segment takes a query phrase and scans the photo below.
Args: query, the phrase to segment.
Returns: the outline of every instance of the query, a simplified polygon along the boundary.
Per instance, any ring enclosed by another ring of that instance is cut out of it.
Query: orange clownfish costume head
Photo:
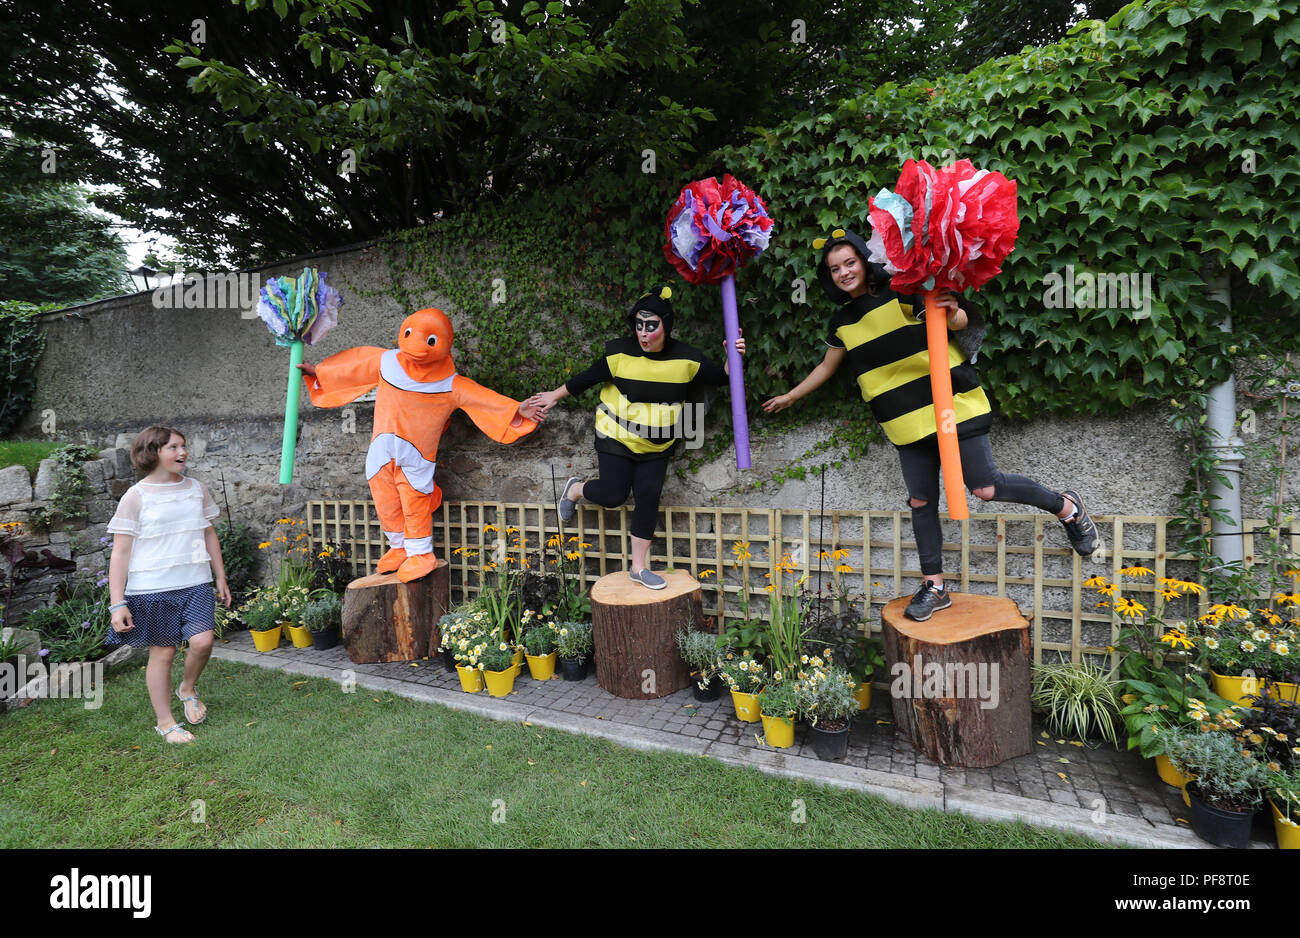
[[[420,381],[431,381],[445,378],[454,373],[454,364],[451,354],[454,332],[450,319],[440,309],[428,308],[412,314],[403,321],[398,334],[399,361],[410,376]]]

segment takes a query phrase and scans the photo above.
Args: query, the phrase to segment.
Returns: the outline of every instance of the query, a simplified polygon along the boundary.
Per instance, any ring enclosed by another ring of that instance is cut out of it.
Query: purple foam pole
[[[751,469],[750,451],[741,356],[735,345],[739,337],[738,315],[735,292],[734,275],[728,275],[720,282],[724,319],[724,334],[727,341],[727,356],[733,425],[733,435],[738,469]]]

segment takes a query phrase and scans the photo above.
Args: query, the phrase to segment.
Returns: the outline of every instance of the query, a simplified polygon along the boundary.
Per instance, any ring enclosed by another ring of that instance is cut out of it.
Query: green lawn
[[[627,750],[599,740],[517,723],[504,723],[360,688],[347,695],[334,683],[214,659],[199,683],[212,718],[196,729],[193,746],[166,746],[153,730],[142,668],[133,662],[109,674],[102,709],[86,710],[80,700],[42,700],[0,719],[0,847],[363,847],[527,846],[532,847],[1096,847],[1087,838],[931,811],[910,811],[870,796],[770,776],[697,757]],[[795,800],[804,802],[805,823],[792,821]]]
[[[62,443],[39,440],[10,440],[0,442],[0,468],[16,465],[26,466],[33,479],[42,460],[50,456]]]

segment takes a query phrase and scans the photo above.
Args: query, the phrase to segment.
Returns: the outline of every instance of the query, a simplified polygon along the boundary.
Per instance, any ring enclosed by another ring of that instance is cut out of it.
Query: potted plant
[[[483,673],[479,666],[481,657],[489,646],[493,634],[489,618],[485,610],[476,608],[471,611],[461,611],[454,612],[440,619],[441,643],[452,654],[463,690],[468,693],[475,693],[484,688]]]
[[[525,610],[525,620],[533,622],[524,633],[525,655],[530,673],[534,680],[543,681],[550,680],[554,675],[558,654],[556,650],[558,639],[558,627],[553,620],[543,620],[539,617],[529,620],[531,610]]]
[[[1252,818],[1261,800],[1260,790],[1269,782],[1269,771],[1249,752],[1244,753],[1233,734],[1217,730],[1199,733],[1176,730],[1169,735],[1167,753],[1174,768],[1192,779],[1186,784],[1193,830],[1204,840],[1215,845],[1229,847],[1249,846]]]
[[[1278,619],[1277,615],[1268,610],[1253,611],[1234,603],[1211,605],[1210,611],[1196,619],[1201,631],[1198,642],[1203,650],[1201,657],[1210,670],[1213,689],[1220,696],[1234,704],[1251,705],[1253,698],[1264,695],[1266,683],[1262,678],[1270,662],[1270,643],[1273,638],[1270,620]]]
[[[758,696],[766,743],[773,748],[788,748],[794,744],[794,720],[798,713],[799,697],[795,687],[795,681],[776,671]]]
[[[830,761],[844,758],[847,752],[852,715],[859,709],[856,694],[858,682],[847,669],[834,665],[818,656],[802,656],[801,663],[804,667],[798,672],[795,686],[798,714],[810,722],[809,735],[818,758]]]
[[[259,652],[268,652],[276,649],[280,643],[283,615],[277,590],[270,588],[264,588],[256,591],[253,596],[241,609],[241,617],[252,635],[255,646]]]
[[[855,696],[859,712],[870,708],[872,690],[871,679],[876,669],[884,665],[883,641],[872,634],[860,611],[865,605],[869,607],[866,596],[852,593],[845,584],[844,574],[853,574],[854,568],[846,562],[850,554],[848,548],[838,548],[820,553],[819,559],[828,562],[830,580],[815,594],[805,588],[807,599],[804,617],[806,628],[804,643],[808,647],[824,649],[823,654],[829,661],[830,655],[855,678]]]
[[[721,655],[718,663],[719,673],[723,681],[730,690],[736,715],[741,722],[749,723],[758,722],[761,716],[757,695],[762,688],[765,670],[747,649],[738,654],[733,650],[728,650]]]
[[[580,681],[585,679],[587,671],[587,661],[592,649],[592,623],[576,622],[560,622],[557,634],[556,648],[565,681]]]
[[[302,626],[309,630],[315,647],[322,650],[335,647],[338,643],[341,626],[342,604],[337,595],[330,593],[309,601],[302,611],[300,618]]]
[[[683,628],[676,633],[676,642],[680,655],[690,671],[694,681],[693,694],[696,701],[709,702],[718,700],[722,692],[723,682],[718,674],[719,655],[718,638],[711,633]]]
[[[1294,768],[1288,772],[1275,773],[1272,777],[1268,789],[1268,799],[1273,818],[1279,849],[1300,849],[1300,768]]]
[[[504,697],[512,692],[515,680],[520,668],[513,660],[514,650],[509,642],[500,639],[495,645],[487,644],[481,654],[478,664],[490,695],[494,697]]]
[[[1116,724],[1120,708],[1116,693],[1118,682],[1112,680],[1109,671],[1088,663],[1059,662],[1033,666],[1033,684],[1031,699],[1033,706],[1046,714],[1046,727],[1052,734],[1087,742],[1096,736],[1118,747]]]

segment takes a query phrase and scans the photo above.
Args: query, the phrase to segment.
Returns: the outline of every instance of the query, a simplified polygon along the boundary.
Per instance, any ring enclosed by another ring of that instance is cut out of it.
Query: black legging
[[[940,461],[937,441],[927,445],[898,448],[900,462],[910,499],[923,500],[926,504],[918,508],[912,506],[912,518],[922,575],[942,574],[942,532],[938,509]],[[987,433],[958,441],[964,484],[971,490],[992,486],[994,490],[993,500],[1027,504],[1058,515],[1064,505],[1063,496],[1026,477],[998,471],[994,465]]]
[[[641,461],[598,451],[599,478],[584,482],[582,497],[605,508],[617,508],[626,501],[630,491],[635,500],[631,521],[631,535],[648,540],[653,539],[660,498],[669,460],[667,457]]]

